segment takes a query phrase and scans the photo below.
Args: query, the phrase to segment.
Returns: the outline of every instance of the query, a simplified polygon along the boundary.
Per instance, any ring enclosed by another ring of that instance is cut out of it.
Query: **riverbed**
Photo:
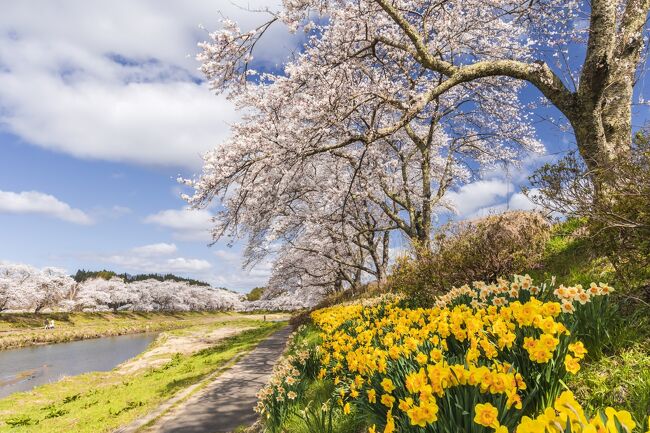
[[[72,376],[94,371],[108,371],[125,361],[143,352],[156,337],[155,333],[145,333],[101,338],[71,342],[30,347],[0,351],[0,399],[16,392],[27,391],[39,385],[56,381],[65,376]]]

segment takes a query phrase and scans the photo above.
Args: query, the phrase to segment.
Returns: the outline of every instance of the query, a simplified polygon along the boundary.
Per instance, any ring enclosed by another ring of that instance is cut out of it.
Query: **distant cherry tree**
[[[149,279],[127,282],[121,277],[112,276],[107,279],[100,277],[88,278],[79,283],[62,270],[54,268],[39,269],[29,265],[0,263],[0,311],[28,311],[39,313],[47,309],[57,311],[122,311],[126,310],[139,311],[203,311],[230,310],[240,307],[241,295],[226,290],[203,285],[196,285],[193,280],[185,280],[180,278],[160,280],[156,279]]]
[[[0,264],[0,305],[5,310],[18,310],[40,312],[44,309],[57,307],[69,294],[76,285],[73,279],[62,270],[55,268],[47,268],[39,269],[25,264]]]
[[[81,283],[76,297],[77,308],[89,310],[107,310],[118,311],[132,306],[137,300],[137,294],[127,286],[127,285],[121,278],[113,277],[107,280],[103,278],[94,278],[88,279]]]

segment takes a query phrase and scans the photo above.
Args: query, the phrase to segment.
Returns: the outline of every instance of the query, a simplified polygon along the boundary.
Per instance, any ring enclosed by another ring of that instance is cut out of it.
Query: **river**
[[[121,363],[139,354],[156,338],[156,334],[149,333],[92,339],[66,343],[52,344],[0,351],[0,398],[4,398],[12,393],[29,390],[39,385],[56,381],[65,376],[72,376],[94,371],[109,371]]]

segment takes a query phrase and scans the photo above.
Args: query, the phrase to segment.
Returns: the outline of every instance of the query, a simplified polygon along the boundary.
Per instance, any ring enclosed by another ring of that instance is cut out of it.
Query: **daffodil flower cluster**
[[[637,426],[630,413],[624,410],[618,411],[610,407],[606,408],[603,412],[599,412],[589,420],[586,416],[583,409],[570,391],[564,391],[555,401],[553,407],[546,408],[544,412],[534,419],[524,416],[514,432],[519,433],[563,433],[567,432],[576,433],[632,433]]]
[[[396,302],[371,306],[351,305],[331,307],[311,313],[314,321],[322,330],[322,369],[319,377],[332,379],[337,387],[340,403],[346,413],[352,404],[375,421],[370,431],[380,428],[384,433],[418,431],[442,432],[453,431],[485,431],[490,428],[500,433],[515,426],[523,414],[541,410],[559,394],[561,380],[568,373],[575,373],[587,351],[582,343],[575,341],[562,317],[571,314],[559,301],[542,302],[532,295],[538,292],[529,277],[519,277],[510,283],[502,281],[495,285],[480,283],[456,289],[432,309],[401,309]],[[459,416],[459,408],[473,408],[473,416],[482,422],[465,425],[466,416]],[[458,302],[464,296],[467,302]]]
[[[464,303],[477,307],[492,305],[497,306],[507,305],[514,300],[528,300],[531,296],[543,298],[545,293],[551,289],[544,284],[540,286],[534,285],[532,278],[528,275],[516,275],[512,282],[500,278],[497,283],[489,284],[482,282],[474,282],[471,287],[467,285],[452,289],[444,295],[438,298],[436,304],[440,307],[447,307]],[[551,292],[561,304],[562,311],[566,313],[574,313],[576,304],[585,305],[595,297],[609,295],[615,290],[603,282],[597,284],[593,282],[586,290],[580,285],[566,287],[562,284]],[[551,286],[555,283],[553,279]]]
[[[280,424],[288,412],[291,406],[303,393],[307,381],[302,368],[312,355],[310,348],[303,344],[295,344],[293,333],[287,344],[293,354],[286,354],[274,367],[273,373],[266,386],[257,393],[257,404],[254,410],[267,420],[267,424],[272,427]]]
[[[618,411],[612,407],[608,407],[589,419],[585,416],[585,412],[571,391],[564,391],[555,401],[552,407],[546,408],[540,415],[535,418],[524,416],[513,431],[517,433],[632,433],[636,427],[636,423],[629,412],[624,410]],[[475,406],[473,423],[482,426],[492,428],[497,433],[508,433],[509,429],[499,423],[498,418],[499,413],[497,408],[488,403],[484,404],[479,403]]]

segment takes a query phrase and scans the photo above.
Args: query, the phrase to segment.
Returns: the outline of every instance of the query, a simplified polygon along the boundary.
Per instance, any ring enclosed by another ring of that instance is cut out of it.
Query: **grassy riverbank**
[[[199,325],[238,319],[242,317],[253,318],[258,316],[235,313],[211,312],[186,312],[168,313],[120,312],[118,313],[63,313],[41,314],[0,314],[0,350],[39,344],[55,343],[110,336],[147,332],[157,332]],[[47,330],[43,329],[45,320],[55,320],[55,329]]]
[[[19,393],[0,400],[0,432],[34,433],[38,432],[57,433],[77,432],[82,433],[109,432],[142,416],[187,387],[200,381],[238,355],[248,350],[285,324],[243,319],[238,319],[199,325],[162,334],[147,351],[132,361],[110,372],[98,372],[67,378],[55,383],[39,387],[29,392]],[[184,339],[197,343],[198,352],[182,354],[177,343],[169,345],[170,341]],[[226,337],[206,348],[206,337],[219,335]],[[240,333],[233,336],[236,327]],[[139,363],[139,368],[131,368]]]

